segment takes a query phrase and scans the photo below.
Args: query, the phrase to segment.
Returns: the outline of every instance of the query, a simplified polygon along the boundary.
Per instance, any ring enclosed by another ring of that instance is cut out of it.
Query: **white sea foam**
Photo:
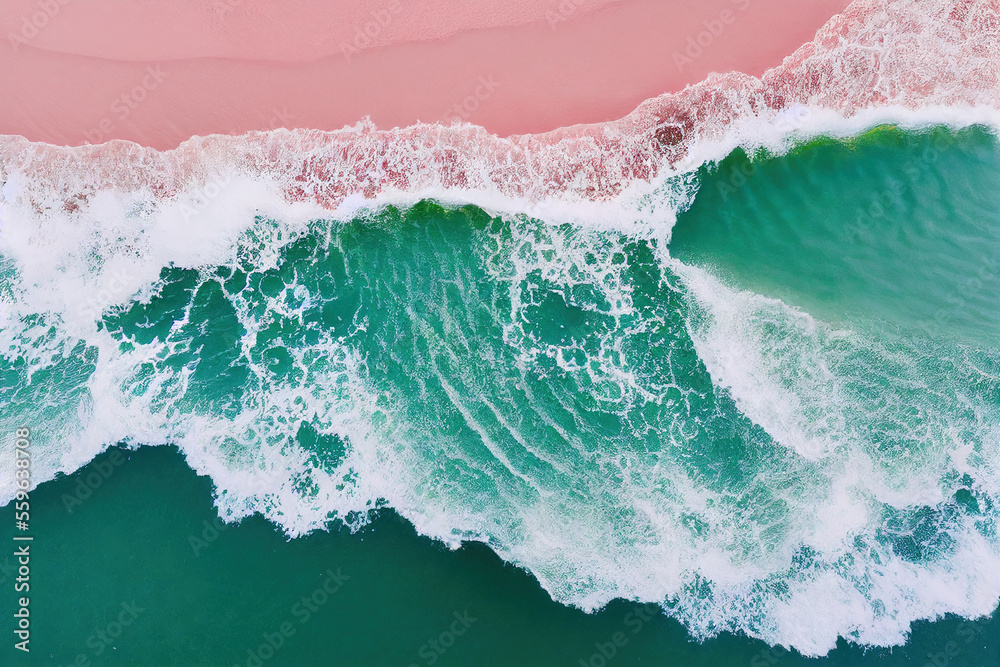
[[[567,444],[565,454],[542,451],[496,396],[477,394],[475,377],[445,380],[468,425],[475,423],[501,469],[464,452],[452,441],[429,442],[370,381],[365,358],[332,336],[294,351],[308,385],[273,384],[258,364],[253,373],[267,388],[229,414],[212,416],[184,404],[194,367],[143,376],[143,367],[173,352],[178,341],[157,340],[129,351],[97,321],[118,307],[155,298],[164,267],[198,270],[203,284],[213,267],[236,265],[252,231],[263,239],[252,247],[259,270],[275,266],[282,250],[319,219],[343,220],[386,205],[405,207],[426,198],[570,226],[581,233],[513,225],[526,251],[486,257],[495,280],[515,286],[503,340],[517,348],[525,401],[540,405],[528,381],[533,364],[552,363],[625,407],[671,401],[681,417],[654,427],[681,453],[704,426],[682,417],[700,398],[673,378],[642,377],[612,334],[581,364],[575,344],[546,341],[523,325],[535,275],[567,292],[576,284],[594,285],[617,319],[635,313],[631,290],[615,259],[624,236],[667,241],[677,212],[689,204],[698,185],[690,172],[741,147],[779,152],[817,135],[849,136],[879,124],[1000,127],[996,3],[859,0],[782,65],[760,79],[730,74],[648,102],[621,122],[503,140],[469,125],[446,128],[428,125],[381,133],[366,123],[335,133],[300,130],[192,139],[174,151],[159,152],[118,141],[97,147],[61,148],[0,136],[0,272],[0,347],[6,357],[23,356],[32,369],[57,367],[88,378],[80,392],[33,384],[26,413],[2,416],[46,423],[51,437],[35,454],[36,483],[79,468],[112,443],[178,444],[195,470],[213,477],[220,511],[230,520],[259,511],[294,536],[324,526],[333,513],[352,522],[383,499],[425,533],[455,546],[465,539],[487,540],[504,558],[527,567],[556,599],[592,610],[617,597],[665,603],[698,637],[733,629],[817,655],[832,649],[838,637],[873,646],[901,643],[913,621],[953,612],[972,618],[994,610],[1000,593],[998,544],[973,516],[959,516],[946,529],[955,548],[923,563],[902,557],[882,531],[890,514],[944,504],[960,485],[952,473],[975,475],[977,492],[995,500],[1000,492],[996,421],[990,405],[972,405],[974,419],[956,428],[943,404],[927,412],[927,420],[901,436],[916,454],[905,462],[881,450],[851,388],[860,371],[852,350],[879,355],[878,340],[835,330],[775,300],[734,290],[705,272],[659,256],[695,309],[687,332],[716,389],[779,446],[766,476],[749,480],[739,494],[709,485],[666,454],[602,450],[601,438],[564,428],[552,415],[540,419]],[[278,313],[289,317],[309,295],[292,286],[259,317],[235,295],[230,301],[247,333],[238,345],[249,360],[257,336]],[[333,468],[317,464],[303,448],[286,444],[304,420],[351,441],[346,457]],[[460,483],[439,479],[427,460],[446,461],[469,474],[494,474],[502,497],[495,507],[467,494]],[[579,471],[583,461],[599,466],[567,493],[545,476]],[[13,497],[10,457],[3,457],[0,500]],[[794,566],[804,547],[813,552],[813,568]],[[765,508],[757,517],[740,515],[740,502]],[[579,419],[584,412],[559,395],[564,411]],[[442,342],[442,360],[458,354]]]

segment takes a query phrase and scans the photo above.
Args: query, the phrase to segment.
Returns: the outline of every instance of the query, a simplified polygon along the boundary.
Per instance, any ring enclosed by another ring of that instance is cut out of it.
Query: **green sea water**
[[[680,624],[664,617],[657,607],[615,602],[597,614],[586,614],[554,602],[527,573],[504,563],[485,547],[473,544],[453,553],[415,533],[409,524],[389,511],[360,533],[322,532],[291,541],[259,517],[213,532],[219,517],[212,507],[212,482],[193,473],[175,449],[167,447],[105,455],[70,477],[45,485],[33,494],[35,543],[32,565],[34,623],[30,658],[16,653],[6,639],[0,654],[6,665],[71,665],[81,655],[93,665],[244,665],[286,621],[296,630],[264,665],[559,665],[600,664],[598,657],[620,631],[628,640],[606,664],[684,666],[837,665],[920,666],[942,653],[949,664],[974,667],[994,665],[1000,653],[1000,616],[975,622],[954,618],[917,625],[906,648],[868,650],[843,645],[823,659],[810,659],[742,637],[724,635],[701,644],[692,641]],[[303,605],[297,615],[291,610],[325,584],[330,569],[347,580],[313,613]],[[448,644],[455,613],[474,619],[444,652],[428,643]],[[116,637],[123,604],[142,610]],[[64,494],[75,499],[79,487],[93,494],[67,512]],[[11,507],[0,512],[5,527],[14,521]],[[12,606],[4,595],[4,616],[10,618]],[[13,559],[5,554],[0,565],[10,565]],[[96,473],[101,484],[84,481]],[[106,478],[97,469],[113,469]]]
[[[295,228],[262,217],[249,226],[224,265],[162,267],[160,281],[122,307],[108,309],[85,335],[67,326],[69,315],[38,310],[5,329],[0,425],[32,427],[37,474],[59,474],[32,493],[32,654],[24,657],[4,642],[2,664],[417,665],[999,665],[997,497],[1000,493],[1000,145],[987,130],[907,132],[882,127],[853,140],[812,142],[780,157],[738,153],[698,173],[698,191],[670,235],[489,215],[476,208],[447,209],[432,202]],[[5,265],[6,299],[31,306],[17,270]],[[73,460],[102,439],[123,444],[78,470]],[[10,504],[0,514],[5,542],[15,519]],[[901,648],[863,648],[907,639]],[[13,593],[0,601],[10,620]]]

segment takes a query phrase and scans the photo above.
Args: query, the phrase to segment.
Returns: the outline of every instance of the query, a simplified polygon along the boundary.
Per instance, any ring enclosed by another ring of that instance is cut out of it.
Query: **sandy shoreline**
[[[805,4],[781,0],[708,0],[695,4],[675,0],[566,0],[549,4],[507,0],[502,5],[470,6],[457,0],[359,2],[294,2],[277,9],[256,0],[190,0],[161,7],[133,1],[85,3],[68,0],[18,0],[6,3],[0,21],[4,42],[0,49],[0,133],[70,147],[122,138],[158,149],[173,148],[193,135],[235,134],[281,127],[334,130],[369,116],[380,130],[416,123],[470,121],[500,136],[544,132],[576,124],[608,121],[625,116],[645,100],[703,80],[711,72],[737,71],[758,76],[810,39],[825,22],[848,4],[847,0],[819,0]]]
[[[1000,0],[971,5],[889,0],[856,0],[824,26],[812,40],[759,77],[738,73],[715,75],[682,91],[647,99],[628,115],[608,123],[564,127],[548,133],[501,137],[475,124],[421,124],[385,131],[369,121],[338,131],[300,129],[192,138],[167,151],[125,140],[72,148],[36,142],[14,134],[0,135],[0,213],[49,211],[57,216],[85,216],[95,195],[149,198],[148,206],[200,197],[202,190],[238,175],[254,180],[256,191],[331,211],[384,199],[398,200],[428,197],[474,201],[497,210],[527,210],[536,204],[570,206],[610,201],[636,188],[648,188],[662,174],[696,167],[699,160],[716,159],[739,145],[752,145],[766,135],[777,141],[808,123],[820,132],[857,117],[868,124],[924,110],[929,123],[946,111],[951,122],[974,122],[1000,128],[1000,66],[995,58]],[[183,125],[160,126],[160,131],[179,131]]]

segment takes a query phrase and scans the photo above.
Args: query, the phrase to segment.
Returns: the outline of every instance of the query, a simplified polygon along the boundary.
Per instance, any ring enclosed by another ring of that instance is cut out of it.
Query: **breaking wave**
[[[865,645],[898,645],[914,621],[954,612],[971,618],[994,610],[1000,593],[996,500],[1000,497],[1000,351],[827,324],[781,301],[728,286],[707,270],[671,258],[668,244],[676,216],[698,194],[699,168],[741,147],[779,154],[817,135],[849,136],[886,121],[914,129],[934,124],[998,127],[1000,2],[857,1],[762,79],[728,74],[650,101],[619,122],[502,139],[466,124],[379,131],[366,122],[337,132],[298,130],[194,138],[164,153],[123,142],[67,149],[0,136],[0,424],[35,426],[35,481],[74,471],[112,444],[177,444],[197,471],[214,479],[220,513],[232,521],[259,511],[294,537],[339,522],[359,528],[376,508],[391,506],[424,533],[451,544],[477,539],[528,570],[559,601],[593,610],[618,597],[660,603],[699,637],[737,630],[814,655],[829,651],[840,636]],[[13,474],[4,474],[0,497],[13,498]]]

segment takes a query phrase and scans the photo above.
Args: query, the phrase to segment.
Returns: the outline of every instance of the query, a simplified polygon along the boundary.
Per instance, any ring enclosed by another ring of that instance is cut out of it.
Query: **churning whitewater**
[[[624,210],[601,226],[421,202],[401,208],[385,204],[337,218],[270,198],[264,188],[235,176],[163,206],[147,194],[94,193],[84,212],[48,217],[23,206],[16,177],[4,183],[3,291],[3,424],[45,423],[35,442],[38,478],[76,470],[113,443],[178,445],[196,470],[214,479],[220,513],[230,521],[258,511],[295,536],[341,521],[357,529],[381,506],[394,507],[423,533],[452,544],[477,539],[531,572],[556,600],[594,610],[615,597],[658,602],[700,638],[736,630],[812,654],[826,653],[840,636],[870,646],[902,643],[912,621],[951,612],[976,617],[996,607],[998,469],[1000,345],[981,350],[947,337],[825,323],[780,300],[729,286],[710,271],[670,257],[670,222],[638,224]],[[644,197],[659,215],[687,208],[710,171],[667,178]],[[167,233],[187,223],[189,234]]]
[[[973,340],[947,322],[931,332],[902,323],[824,318],[777,296],[747,288],[717,267],[679,259],[669,246],[677,217],[689,208],[716,164],[738,147],[778,155],[821,135],[848,138],[888,121],[915,131],[934,124],[996,132],[998,79],[995,54],[997,2],[859,2],[762,80],[732,74],[649,102],[621,122],[504,140],[467,125],[376,131],[368,122],[334,133],[299,130],[194,139],[166,153],[121,142],[70,149],[0,138],[0,425],[45,424],[34,440],[34,477],[39,483],[78,469],[111,445],[178,445],[195,471],[212,476],[222,517],[233,521],[258,511],[294,537],[341,522],[357,529],[380,507],[393,507],[421,532],[452,545],[475,539],[532,573],[556,600],[593,611],[616,597],[658,603],[700,638],[734,630],[816,656],[832,650],[839,636],[863,645],[900,645],[914,621],[953,613],[972,618],[993,612],[1000,596],[997,518],[1000,495],[1000,344],[993,330]],[[3,475],[2,502],[14,497],[13,474]],[[974,212],[997,211],[991,199]]]

